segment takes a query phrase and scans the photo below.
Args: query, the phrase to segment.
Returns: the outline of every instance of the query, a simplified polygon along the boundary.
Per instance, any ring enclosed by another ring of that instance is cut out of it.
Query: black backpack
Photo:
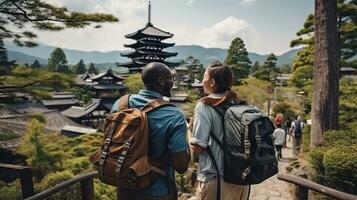
[[[295,120],[294,123],[294,130],[293,128],[294,132],[294,137],[296,138],[300,138],[302,134],[302,130],[301,123],[299,120]]]
[[[257,184],[278,173],[278,163],[276,158],[273,134],[274,130],[273,122],[263,113],[254,107],[245,105],[226,105],[228,106],[213,107],[220,115],[224,126],[223,137],[223,141],[220,141],[212,132],[210,135],[219,145],[223,149],[224,155],[224,171],[223,178],[225,182],[240,185],[248,185]],[[218,167],[214,157],[210,148],[208,147],[208,153],[212,160],[218,173]],[[219,176],[217,176],[218,185],[217,190],[217,199],[220,195],[220,187]]]

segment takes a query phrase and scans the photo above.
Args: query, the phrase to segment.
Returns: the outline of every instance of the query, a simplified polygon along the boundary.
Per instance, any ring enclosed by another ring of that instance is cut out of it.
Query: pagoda
[[[151,4],[149,0],[148,17],[148,22],[145,27],[131,34],[125,35],[125,37],[131,39],[136,40],[136,43],[130,44],[125,44],[124,47],[132,48],[136,51],[125,53],[121,53],[121,56],[130,58],[132,61],[125,63],[118,63],[118,66],[124,67],[128,68],[130,73],[141,72],[142,68],[147,64],[151,62],[160,62],[165,64],[170,67],[178,66],[179,63],[165,61],[166,58],[172,57],[177,55],[177,53],[163,51],[164,48],[170,47],[174,46],[174,43],[165,43],[161,41],[173,37],[173,34],[159,29],[154,26],[151,22]]]

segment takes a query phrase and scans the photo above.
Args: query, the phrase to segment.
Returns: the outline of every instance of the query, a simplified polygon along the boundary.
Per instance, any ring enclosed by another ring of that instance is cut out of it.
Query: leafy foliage
[[[270,54],[262,66],[260,66],[258,70],[253,73],[253,76],[259,79],[270,82],[273,84],[275,82],[277,75],[278,77],[279,70],[276,65],[277,58],[276,57],[274,54]]]
[[[67,61],[66,56],[62,49],[60,48],[56,48],[50,55],[50,56],[48,59],[48,67],[50,71],[65,72],[65,73],[69,72],[68,64]]]
[[[11,69],[14,65],[15,61],[9,61],[8,56],[8,54],[3,42],[3,40],[0,36],[0,76],[7,75],[11,70]]]
[[[241,84],[241,79],[246,78],[247,78],[250,72],[251,64],[251,62],[248,57],[248,53],[245,47],[243,40],[238,37],[231,42],[231,43],[230,47],[229,47],[227,56],[225,60],[225,63],[229,66],[230,66],[234,74],[236,84]]]
[[[97,69],[96,69],[94,64],[92,63],[90,63],[88,71],[89,74],[98,74],[98,73]]]
[[[137,74],[132,74],[128,76],[124,82],[125,82],[125,84],[128,88],[128,93],[138,93],[140,89],[143,89],[144,87],[144,85],[141,79],[141,74],[139,73],[135,73]]]
[[[28,157],[27,162],[28,164],[35,168],[39,171],[39,177],[43,177],[47,172],[59,169],[61,164],[60,162],[60,158],[54,154],[49,153],[48,147],[46,146],[46,142],[44,128],[44,124],[35,119],[33,119],[28,125],[27,132],[24,139],[24,144],[20,148],[20,152]]]
[[[99,13],[87,14],[79,12],[70,12],[66,7],[58,7],[50,4],[43,0],[3,0],[0,4],[0,11],[1,15],[0,20],[0,38],[11,38],[18,45],[32,47],[37,45],[32,41],[37,36],[30,30],[53,31],[59,31],[68,28],[82,28],[93,23],[112,22],[116,22],[119,20],[112,15]],[[96,24],[95,28],[100,28],[100,26]]]
[[[82,74],[86,72],[85,64],[84,63],[83,59],[82,59],[75,65],[74,70],[74,72],[77,74]]]
[[[14,69],[11,72],[8,76],[0,77],[0,82],[13,87],[16,88],[8,91],[7,93],[12,93],[19,92],[28,93],[33,95],[37,98],[43,99],[44,98],[51,98],[50,92],[48,92],[52,90],[57,91],[62,91],[71,88],[74,84],[73,77],[62,73],[54,72],[49,71],[45,69],[34,69],[22,66],[19,66]]]
[[[339,106],[340,104],[339,113],[339,119],[340,127],[344,129],[348,129],[357,130],[357,79],[344,78],[340,80],[340,89]]]
[[[255,106],[263,110],[265,106],[264,107],[265,102],[269,101],[271,100],[273,96],[271,83],[269,82],[258,79],[251,77],[250,78],[244,79],[243,78],[243,83],[241,86],[237,86],[233,88],[234,92],[235,90],[239,96],[245,100],[250,104]]]
[[[38,60],[36,60],[31,64],[31,68],[41,68],[42,67]]]
[[[296,115],[294,111],[290,105],[288,103],[284,102],[281,102],[277,104],[273,107],[273,111],[272,116],[276,116],[279,113],[283,114],[284,119],[293,119]]]

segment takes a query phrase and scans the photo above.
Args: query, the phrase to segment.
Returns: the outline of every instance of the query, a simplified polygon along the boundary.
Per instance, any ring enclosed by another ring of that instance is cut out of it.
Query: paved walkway
[[[288,183],[277,179],[277,175],[276,175],[259,184],[252,186],[251,189],[250,200],[292,200],[293,198],[292,194],[290,192],[288,187]],[[282,151],[283,158],[279,162],[279,173],[283,173],[286,172],[286,166],[288,166],[290,159],[293,158],[292,147],[292,143],[288,141],[287,146],[289,148],[283,148]]]

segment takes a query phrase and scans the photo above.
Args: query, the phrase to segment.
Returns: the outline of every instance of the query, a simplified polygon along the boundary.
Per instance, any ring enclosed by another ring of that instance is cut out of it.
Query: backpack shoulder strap
[[[129,94],[122,96],[119,100],[118,104],[118,108],[120,111],[123,110],[127,109],[131,106],[129,106],[129,102],[130,94]]]
[[[167,106],[176,106],[172,104],[171,104],[168,102],[164,100],[160,99],[157,99],[153,100],[149,102],[141,109],[143,113],[148,113],[160,107]]]

